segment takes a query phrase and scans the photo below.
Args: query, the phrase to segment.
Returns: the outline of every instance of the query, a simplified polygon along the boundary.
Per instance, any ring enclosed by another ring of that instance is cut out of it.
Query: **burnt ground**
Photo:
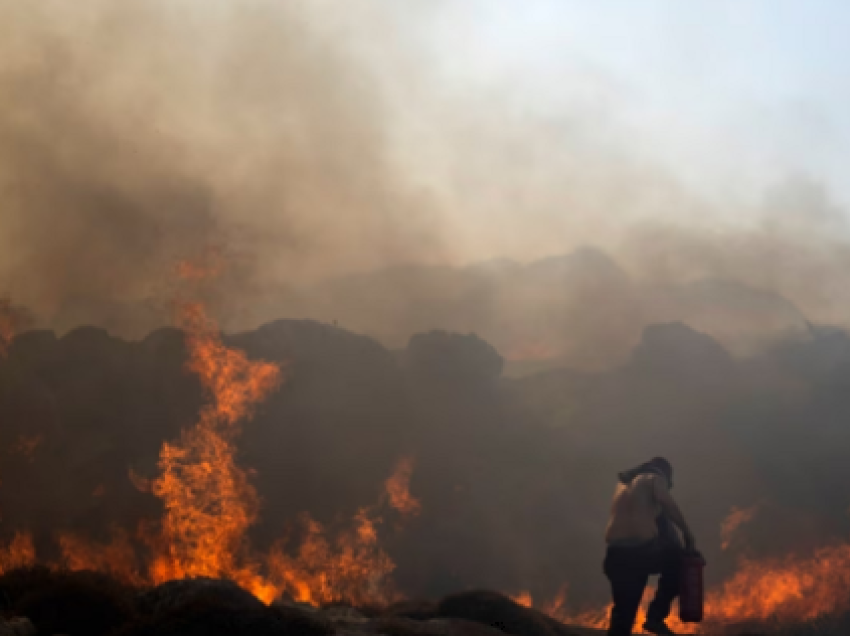
[[[477,590],[453,594],[437,601],[403,601],[387,607],[355,607],[342,603],[316,608],[287,600],[279,600],[267,606],[231,582],[211,579],[195,579],[171,582],[152,588],[134,588],[100,573],[58,571],[40,567],[14,569],[0,576],[0,602],[5,623],[0,623],[0,634],[22,636],[220,636],[502,636],[587,636],[603,633],[597,630],[565,625],[537,611],[521,606],[505,596],[491,591]],[[845,633],[850,621],[842,618],[799,626],[742,627],[726,632],[737,634],[773,633],[786,636]]]

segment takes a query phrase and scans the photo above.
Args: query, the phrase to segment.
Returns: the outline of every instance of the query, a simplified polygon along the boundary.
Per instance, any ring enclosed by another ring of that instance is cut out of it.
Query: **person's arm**
[[[683,514],[674,500],[662,478],[656,476],[653,481],[654,496],[661,506],[662,510],[678,528],[682,531],[685,542],[686,549],[691,550],[695,550],[695,539],[686,522]]]

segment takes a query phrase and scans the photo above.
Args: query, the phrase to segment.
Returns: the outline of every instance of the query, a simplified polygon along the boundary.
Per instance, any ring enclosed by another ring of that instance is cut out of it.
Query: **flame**
[[[850,595],[850,544],[840,544],[821,548],[808,558],[794,555],[761,562],[743,558],[736,574],[719,589],[708,593],[706,601],[706,615],[712,623],[738,623],[774,619],[786,622],[804,622],[846,609]]]
[[[350,526],[332,534],[310,516],[303,516],[304,538],[292,556],[285,552],[281,541],[266,555],[258,556],[247,542],[247,531],[259,517],[260,499],[246,472],[236,463],[237,443],[243,424],[251,418],[256,407],[281,385],[284,376],[279,365],[262,361],[250,361],[244,352],[227,347],[200,303],[179,303],[178,323],[184,330],[188,354],[187,369],[198,376],[208,399],[195,425],[182,431],[179,439],[162,444],[158,465],[160,475],[150,480],[129,469],[128,478],[139,490],[152,493],[163,501],[164,513],[159,523],[143,522],[134,540],[143,542],[151,556],[147,565],[140,565],[141,552],[128,532],[116,528],[107,543],[97,543],[69,532],[56,535],[62,558],[49,567],[99,570],[136,585],[157,584],[176,579],[199,576],[231,579],[267,604],[282,594],[313,604],[342,600],[358,603],[386,603],[398,599],[388,578],[396,566],[379,545],[377,507],[360,509]],[[393,475],[385,482],[385,492],[379,501],[406,515],[417,515],[422,506],[408,493],[414,459],[401,458]],[[36,562],[36,555],[31,535],[19,534],[0,553],[0,572]],[[176,271],[182,279],[196,282],[218,276],[223,266],[218,253],[212,251],[207,263],[179,263]],[[21,440],[19,451],[31,454],[42,440]],[[105,492],[100,486],[91,495],[97,497]]]
[[[409,486],[414,467],[414,459],[411,457],[404,457],[397,463],[396,468],[393,474],[385,483],[385,487],[389,500],[390,506],[397,511],[406,516],[417,516],[421,511],[421,503],[410,494]]]
[[[750,522],[755,516],[758,510],[758,504],[744,509],[733,507],[728,515],[721,525],[721,547],[723,551],[727,550],[731,543],[732,537],[737,530],[742,526]]]
[[[527,608],[534,608],[534,603],[533,598],[530,592],[526,590],[524,590],[515,595],[508,595],[517,604]]]
[[[10,570],[33,565],[36,560],[36,554],[34,545],[31,534],[18,532],[20,533],[16,533],[8,545],[0,548],[0,575]]]
[[[850,597],[850,543],[824,547],[807,557],[795,555],[760,561],[741,557],[737,572],[722,585],[707,592],[704,607],[705,620],[702,626],[681,623],[675,615],[675,610],[667,622],[674,632],[689,633],[720,631],[725,627],[747,624],[763,624],[769,621],[777,621],[786,624],[800,624],[847,610]],[[611,606],[575,613],[564,610],[564,600],[559,592],[559,601],[541,609],[554,618],[569,624],[598,629],[607,629]],[[639,628],[645,620],[647,607],[655,592],[649,585],[635,624]]]
[[[147,582],[140,572],[137,556],[129,535],[119,528],[114,528],[110,542],[103,544],[97,544],[71,533],[59,533],[58,542],[61,552],[61,566],[73,571],[84,570],[95,570],[108,573],[119,579],[135,585],[141,585]]]
[[[567,594],[568,586],[563,585],[558,591],[555,597],[552,598],[541,610],[551,617],[561,620],[558,618],[566,613]]]
[[[292,557],[285,554],[280,545],[272,552],[269,565],[272,580],[285,592],[298,601],[317,605],[343,600],[357,604],[372,603],[389,603],[397,598],[387,582],[388,575],[396,568],[389,556],[379,547],[376,525],[381,520],[375,518],[369,509],[361,509],[355,518],[355,527],[339,534],[334,541],[330,540],[323,526],[306,514],[302,519],[305,530],[305,536],[296,555]]]
[[[280,385],[281,369],[270,362],[251,362],[243,352],[226,347],[200,304],[187,304],[182,307],[180,324],[185,329],[189,356],[187,368],[197,374],[210,398],[210,403],[203,408],[196,427],[183,431],[178,441],[164,444],[160,455],[159,466],[162,474],[152,482],[152,492],[163,500],[165,511],[159,543],[161,549],[152,566],[152,579],[156,583],[174,579],[198,576],[230,578],[264,600],[271,601],[275,592],[263,581],[248,554],[244,536],[247,530],[257,519],[260,499],[244,472],[235,462],[235,439],[241,431],[240,422],[251,416],[254,407]]]
[[[161,476],[152,482],[152,491],[163,500],[166,510],[161,532],[151,543],[158,546],[151,577],[155,583],[192,576],[224,577],[233,580],[267,603],[286,592],[299,601],[317,604],[343,599],[355,602],[386,602],[392,598],[386,579],[396,566],[378,545],[377,524],[381,522],[370,509],[363,509],[356,515],[354,528],[340,533],[332,541],[319,523],[305,516],[306,535],[295,556],[288,556],[279,542],[268,556],[260,560],[252,554],[245,538],[247,530],[258,518],[259,496],[235,460],[235,441],[241,431],[241,423],[250,417],[255,407],[282,383],[281,368],[268,362],[250,362],[243,352],[227,348],[199,304],[186,304],[180,316],[186,334],[189,353],[188,368],[198,375],[210,398],[195,427],[184,431],[177,442],[164,444],[160,458]],[[401,460],[398,478],[388,480],[387,489],[391,502],[415,502],[410,496],[398,500],[412,472],[412,460]]]

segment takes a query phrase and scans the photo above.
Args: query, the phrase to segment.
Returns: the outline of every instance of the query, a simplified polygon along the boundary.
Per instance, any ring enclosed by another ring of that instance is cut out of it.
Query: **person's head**
[[[652,467],[660,471],[665,476],[669,486],[672,488],[673,484],[673,468],[669,461],[662,457],[654,457],[648,464]]]

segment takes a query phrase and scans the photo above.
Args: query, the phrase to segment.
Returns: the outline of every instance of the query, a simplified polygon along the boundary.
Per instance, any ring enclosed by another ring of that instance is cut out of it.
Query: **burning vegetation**
[[[668,455],[678,467],[681,498],[709,564],[705,631],[730,633],[844,620],[850,611],[850,462],[850,338],[843,329],[813,325],[808,318],[846,320],[841,298],[850,247],[833,227],[829,197],[811,184],[792,184],[790,217],[768,217],[765,230],[702,231],[646,224],[627,237],[576,233],[575,241],[608,246],[572,249],[550,211],[566,203],[580,230],[624,207],[712,210],[639,161],[566,147],[547,121],[524,142],[495,98],[449,125],[447,152],[464,178],[450,215],[412,178],[384,128],[390,112],[346,48],[321,33],[305,3],[261,2],[228,10],[177,11],[160,0],[92,1],[92,9],[73,16],[54,2],[44,16],[34,3],[0,2],[0,167],[3,197],[3,284],[15,300],[0,299],[0,604],[4,616],[29,616],[41,634],[148,636],[232,633],[557,636],[569,634],[561,623],[600,628],[608,621],[601,539],[615,473],[645,456]],[[499,201],[545,211],[534,222],[483,224]],[[455,267],[454,258],[502,256],[499,246],[527,245],[508,259]],[[479,169],[492,195],[477,217],[464,207],[479,191]],[[171,315],[174,277],[193,288]],[[795,214],[812,210],[826,220],[808,233]],[[558,185],[538,207],[544,165]],[[213,244],[199,260],[173,262]],[[451,215],[473,225],[440,226]],[[527,166],[528,190],[513,179]]]
[[[37,551],[34,536],[24,529],[12,534],[0,553],[0,574],[13,577],[40,563],[59,576],[64,572],[98,572],[130,587],[148,589],[186,579],[229,580],[267,605],[283,601],[323,608],[342,602],[363,608],[391,608],[407,595],[393,580],[397,567],[385,546],[384,518],[388,513],[412,523],[398,524],[394,533],[417,532],[417,521],[429,518],[429,510],[410,490],[417,462],[411,454],[397,457],[390,476],[383,479],[383,493],[375,506],[361,507],[342,525],[335,522],[332,529],[303,511],[287,533],[265,541],[267,548],[255,547],[251,532],[261,526],[265,501],[256,487],[254,473],[239,460],[243,436],[271,398],[285,389],[290,378],[297,382],[298,366],[285,359],[276,362],[250,358],[246,351],[228,344],[199,302],[182,302],[177,315],[184,346],[184,369],[197,379],[202,399],[195,423],[185,426],[174,439],[161,442],[155,476],[146,477],[131,469],[124,477],[138,495],[158,498],[162,512],[160,518],[139,517],[134,528],[112,524],[105,539],[97,541],[83,532],[52,528],[50,545],[43,556]],[[850,544],[841,543],[816,549],[811,556],[758,556],[737,550],[735,567],[708,591],[705,629],[717,632],[778,623],[790,625],[843,615],[850,598]],[[607,609],[584,610],[570,599],[565,575],[548,601],[541,602],[528,590],[497,602],[510,603],[562,623],[601,629],[607,624]],[[719,523],[720,552],[734,552],[732,538],[757,522],[759,507],[735,508]],[[37,463],[36,449],[51,447],[44,435],[19,436],[12,450],[28,464]],[[438,360],[419,349],[408,365],[422,361],[431,373]],[[88,493],[97,500],[108,498],[110,491],[101,483]],[[693,625],[672,625],[686,634],[698,631]],[[14,508],[3,512],[14,521]],[[197,269],[187,278],[198,281]],[[389,544],[400,546],[396,537]]]
[[[184,336],[187,359],[184,367],[198,378],[205,399],[196,424],[183,429],[176,440],[163,442],[158,461],[158,476],[148,480],[131,469],[127,477],[141,492],[150,493],[161,501],[163,513],[159,520],[142,519],[135,534],[115,526],[107,543],[95,543],[83,535],[61,531],[55,536],[59,557],[46,563],[52,570],[73,572],[92,571],[103,573],[131,586],[148,587],[185,579],[218,579],[232,581],[266,604],[283,597],[315,606],[337,602],[386,605],[398,597],[387,578],[396,566],[379,544],[377,527],[381,522],[379,506],[359,509],[348,528],[332,535],[307,513],[301,515],[302,539],[292,555],[285,541],[279,539],[265,555],[252,548],[247,531],[258,522],[262,502],[248,472],[237,463],[238,443],[243,427],[259,406],[286,380],[281,364],[249,360],[245,352],[225,345],[218,329],[199,302],[178,303],[178,324]],[[414,459],[404,456],[386,482],[383,501],[401,516],[417,515],[421,506],[408,490]],[[31,534],[20,531],[0,553],[0,574],[10,573],[39,563]],[[194,283],[214,279],[220,272],[217,258],[212,269],[204,264],[181,264],[178,269],[181,279]],[[29,458],[43,439],[40,435],[31,438],[19,437],[14,451]],[[92,496],[103,496],[105,489],[101,484]]]

